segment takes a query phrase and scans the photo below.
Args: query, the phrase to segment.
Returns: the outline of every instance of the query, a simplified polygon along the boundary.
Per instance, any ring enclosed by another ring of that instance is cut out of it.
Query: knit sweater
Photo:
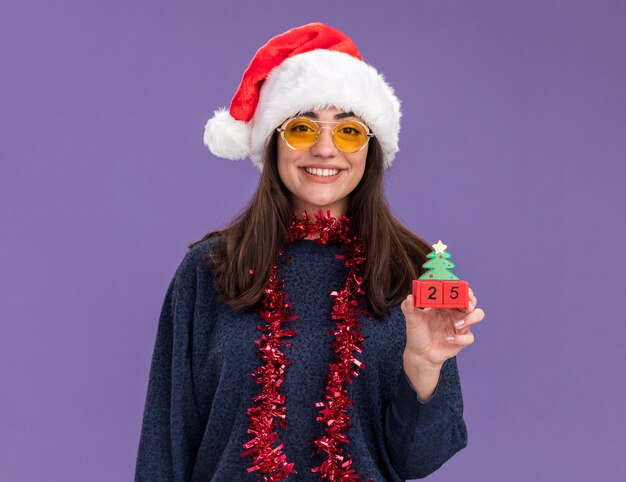
[[[248,473],[253,457],[241,456],[243,444],[251,439],[247,409],[261,390],[250,375],[261,365],[255,341],[262,335],[256,326],[264,324],[255,310],[237,312],[218,300],[210,269],[201,256],[214,246],[217,238],[211,238],[196,245],[186,254],[169,285],[161,311],[152,360],[136,464],[135,481],[258,481],[258,472]],[[467,444],[467,431],[463,416],[463,403],[456,358],[449,359],[444,363],[434,394],[426,401],[420,400],[403,369],[403,353],[406,342],[406,323],[399,304],[383,317],[361,315],[363,350],[357,357],[365,366],[347,387],[355,406],[349,407],[350,427],[345,432],[350,442],[342,446],[351,457],[355,469],[365,482],[371,478],[378,482],[423,478],[436,470]],[[296,328],[296,335],[286,340],[293,345],[282,349],[292,364],[286,366],[285,379],[279,390],[285,397],[287,429],[277,428],[278,440],[285,443],[283,450],[296,471],[288,479],[302,481],[319,480],[319,474],[309,470],[325,461],[325,452],[314,455],[311,441],[325,434],[315,403],[323,400],[327,367],[333,360],[332,331],[336,326],[330,315],[332,300],[330,292],[342,288],[348,269],[336,254],[349,255],[336,244],[323,245],[305,238],[285,246],[283,258],[290,257],[289,262],[279,264],[278,272],[292,310],[300,318],[284,323],[283,328]]]

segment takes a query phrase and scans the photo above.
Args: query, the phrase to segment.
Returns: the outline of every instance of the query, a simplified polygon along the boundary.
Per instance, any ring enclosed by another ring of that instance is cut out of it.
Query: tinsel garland
[[[328,211],[325,217],[321,210],[315,215],[316,221],[309,220],[305,212],[300,220],[295,215],[290,225],[287,244],[320,233],[318,244],[338,244],[351,255],[348,259],[338,254],[337,259],[344,259],[349,271],[341,290],[330,292],[335,299],[331,311],[331,317],[336,320],[336,330],[330,332],[336,337],[333,342],[334,358],[327,372],[324,401],[316,402],[320,415],[315,419],[325,425],[325,434],[313,442],[313,454],[324,452],[327,456],[324,462],[310,471],[320,473],[320,480],[343,481],[362,480],[352,465],[351,455],[344,455],[342,445],[349,442],[345,432],[349,427],[348,407],[355,405],[348,395],[346,383],[352,383],[350,375],[358,376],[358,372],[366,367],[355,356],[354,352],[361,353],[363,340],[360,331],[358,312],[370,317],[364,305],[364,292],[360,287],[363,280],[360,267],[365,261],[364,247],[351,225],[350,219],[344,215],[335,220]],[[259,346],[257,355],[264,362],[252,375],[255,382],[261,386],[261,394],[253,398],[254,405],[248,409],[249,428],[248,433],[254,437],[243,445],[246,450],[240,456],[253,456],[252,466],[247,469],[249,473],[258,471],[260,481],[273,482],[287,479],[291,473],[297,473],[293,462],[288,462],[283,443],[273,447],[278,438],[276,431],[276,419],[283,430],[287,428],[285,397],[279,393],[280,385],[284,382],[286,366],[291,364],[280,347],[292,345],[281,339],[296,336],[296,329],[284,329],[282,325],[299,317],[291,314],[291,306],[285,301],[284,282],[277,275],[278,263],[274,262],[272,266],[259,311],[260,318],[267,324],[256,328],[263,333],[260,340],[255,341]]]

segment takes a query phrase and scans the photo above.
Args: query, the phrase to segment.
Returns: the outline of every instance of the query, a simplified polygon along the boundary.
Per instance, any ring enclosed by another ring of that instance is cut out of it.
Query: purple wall
[[[355,40],[365,59],[382,71],[404,103],[400,151],[387,179],[388,197],[396,214],[431,243],[441,238],[453,253],[457,275],[471,283],[487,316],[474,330],[477,342],[458,355],[470,444],[427,480],[497,482],[623,480],[625,414],[623,276],[626,272],[624,210],[626,131],[626,3],[617,1],[486,1],[322,2],[168,2],[22,1],[0,6],[0,193],[2,326],[0,348],[0,481],[112,481],[132,478],[158,316],[165,291],[190,242],[223,225],[239,211],[256,187],[258,172],[250,161],[234,162],[213,158],[202,142],[203,125],[217,108],[228,104],[251,57],[265,41],[291,27],[318,20],[341,29]]]

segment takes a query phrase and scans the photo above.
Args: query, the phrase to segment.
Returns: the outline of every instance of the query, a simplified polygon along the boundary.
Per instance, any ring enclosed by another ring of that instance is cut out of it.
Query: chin
[[[320,209],[325,210],[335,205],[336,205],[336,200],[329,200],[328,202],[324,201],[318,202],[307,202],[306,205],[311,209],[316,210],[314,211],[319,211]]]

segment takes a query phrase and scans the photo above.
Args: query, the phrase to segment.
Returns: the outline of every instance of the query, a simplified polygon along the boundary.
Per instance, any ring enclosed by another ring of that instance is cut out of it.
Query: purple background
[[[437,481],[618,481],[625,471],[624,295],[624,153],[626,149],[626,3],[618,1],[507,1],[302,2],[84,1],[18,1],[0,6],[0,176],[2,329],[0,333],[0,479],[4,481],[111,481],[132,479],[158,317],[167,286],[191,241],[225,224],[241,209],[256,187],[259,173],[250,161],[232,162],[213,157],[201,142],[204,124],[216,108],[229,104],[248,62],[262,43],[292,27],[319,20],[344,31],[355,40],[366,60],[382,72],[404,102],[400,151],[385,183],[393,211],[424,239],[448,243],[460,278],[470,281],[487,316],[474,330],[476,342],[458,355],[470,444],[427,480]]]

